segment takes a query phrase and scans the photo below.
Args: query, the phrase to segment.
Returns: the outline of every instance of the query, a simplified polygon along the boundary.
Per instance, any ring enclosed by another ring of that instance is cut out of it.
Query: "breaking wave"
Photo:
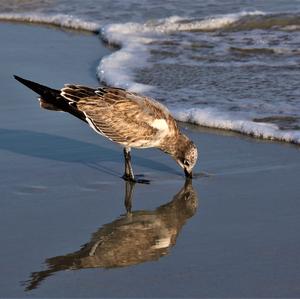
[[[241,133],[258,138],[282,141],[296,144],[300,144],[300,130],[281,130],[278,125],[271,123],[263,122],[259,122],[251,120],[239,118],[234,115],[227,112],[221,112],[215,109],[211,108],[205,108],[201,109],[197,108],[185,109],[176,109],[172,110],[173,114],[177,120],[207,127],[233,131]]]
[[[32,23],[50,25],[69,29],[89,31],[89,32],[98,33],[100,29],[100,24],[96,22],[86,21],[80,18],[72,16],[73,15],[59,14],[51,15],[39,13],[0,13],[0,20],[3,21],[19,22],[26,23]]]
[[[292,13],[270,14],[260,11],[244,12],[208,17],[201,19],[188,19],[177,16],[141,23],[129,23],[111,24],[103,26],[97,22],[85,20],[71,15],[61,14],[51,15],[47,14],[21,13],[0,13],[0,20],[8,21],[34,23],[51,25],[78,30],[83,30],[99,34],[106,43],[117,46],[116,51],[102,59],[97,69],[99,80],[107,84],[125,88],[135,92],[150,93],[154,90],[155,84],[151,85],[136,82],[136,71],[143,69],[152,63],[149,59],[152,45],[159,45],[159,42],[165,43],[172,41],[166,41],[166,37],[181,32],[216,32],[229,31],[233,32],[255,30],[263,30],[300,31],[300,13]],[[234,114],[229,111],[222,111],[214,106],[204,107],[187,107],[179,101],[170,105],[166,99],[167,106],[172,106],[171,110],[178,120],[209,127],[235,131],[260,138],[283,141],[300,144],[300,129],[283,130],[276,123],[260,122],[254,121],[256,116],[254,113],[252,118],[244,117],[242,113]],[[268,55],[290,53],[299,55],[299,51],[277,47],[273,48],[269,47],[239,47],[231,46],[228,51],[249,55]],[[241,63],[237,60],[236,64]]]

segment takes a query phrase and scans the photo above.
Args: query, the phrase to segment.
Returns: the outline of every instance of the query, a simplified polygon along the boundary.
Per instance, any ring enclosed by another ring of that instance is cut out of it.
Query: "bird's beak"
[[[184,170],[184,171],[186,178],[192,179],[193,175],[192,176],[192,171],[189,172],[185,167]]]

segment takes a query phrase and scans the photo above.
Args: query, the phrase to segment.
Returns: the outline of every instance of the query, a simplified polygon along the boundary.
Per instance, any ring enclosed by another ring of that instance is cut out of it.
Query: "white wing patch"
[[[152,141],[150,146],[146,146],[148,147],[152,147],[159,146],[159,143],[160,145],[162,139],[166,137],[169,133],[169,128],[168,124],[165,119],[156,119],[150,123],[148,124],[153,128],[158,130],[158,131],[155,137]],[[144,147],[146,147],[145,145]]]
[[[165,119],[155,119],[150,125],[154,128],[159,130],[162,131],[166,130],[168,129],[168,125]]]
[[[158,239],[157,241],[156,239],[156,242],[154,246],[151,247],[155,249],[160,249],[169,247],[171,243],[171,236],[169,236],[167,237]]]

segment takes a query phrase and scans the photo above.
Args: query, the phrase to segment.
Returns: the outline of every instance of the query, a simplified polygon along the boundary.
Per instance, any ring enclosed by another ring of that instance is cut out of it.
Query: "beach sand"
[[[183,129],[197,144],[200,153],[196,173],[206,173],[193,181],[194,192],[188,194],[193,198],[178,197],[167,207],[157,208],[170,202],[184,184],[183,173],[172,159],[158,150],[133,150],[133,166],[136,174],[143,174],[152,182],[148,185],[135,185],[131,211],[144,211],[123,216],[121,226],[117,220],[125,211],[124,203],[125,183],[120,177],[123,172],[123,160],[121,148],[98,135],[72,116],[40,109],[35,94],[13,79],[13,73],[58,89],[65,83],[77,83],[98,86],[95,71],[101,57],[112,52],[101,44],[97,36],[36,26],[1,23],[0,72],[0,163],[1,167],[0,186],[1,191],[0,228],[1,241],[0,254],[0,297],[223,297],[300,297],[300,183],[300,146],[258,140],[232,133],[206,129],[182,124]],[[141,246],[143,234],[136,233],[150,228],[149,239],[156,236],[158,243],[150,249]],[[108,250],[95,257],[95,253],[104,243]],[[79,250],[87,242],[93,247],[87,253]],[[108,256],[119,252],[123,254],[119,261]],[[69,256],[49,260],[52,270],[47,267],[46,259],[65,255]],[[42,278],[40,284],[27,282],[32,278]],[[120,230],[126,231],[128,239],[123,238]],[[32,290],[26,292],[25,288],[31,286]],[[135,260],[138,254],[141,263]]]

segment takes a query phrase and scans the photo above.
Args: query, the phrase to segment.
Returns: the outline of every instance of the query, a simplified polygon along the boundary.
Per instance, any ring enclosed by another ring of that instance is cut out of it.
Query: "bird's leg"
[[[125,190],[125,197],[124,202],[127,213],[128,214],[132,213],[131,212],[132,204],[132,197],[135,184],[135,182],[130,181],[126,181]]]
[[[130,148],[126,148],[126,146],[123,151],[124,155],[125,163],[125,174],[124,172],[123,179],[125,180],[134,182],[134,176],[131,164],[131,159]]]
[[[130,148],[126,148],[126,146],[123,151],[125,160],[125,172],[122,178],[127,181],[135,183],[148,184],[150,183],[150,181],[145,179],[135,179],[133,172],[133,170],[131,164],[131,159]]]

